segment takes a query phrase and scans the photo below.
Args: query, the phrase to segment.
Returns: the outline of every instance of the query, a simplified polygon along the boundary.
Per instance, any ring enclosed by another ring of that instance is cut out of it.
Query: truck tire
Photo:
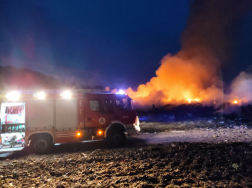
[[[31,148],[34,153],[41,154],[49,153],[52,150],[53,144],[51,139],[45,136],[39,136],[37,137],[32,139],[31,142]]]
[[[121,129],[114,129],[110,131],[109,131],[107,136],[107,140],[110,147],[111,146],[116,147],[121,146],[123,145],[126,139],[126,137],[124,131]]]

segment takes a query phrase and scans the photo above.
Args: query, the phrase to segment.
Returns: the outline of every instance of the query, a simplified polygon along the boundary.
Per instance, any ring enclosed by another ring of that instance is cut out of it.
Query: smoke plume
[[[248,0],[209,0],[205,1],[199,0],[195,0],[191,2],[191,8],[187,26],[181,37],[181,50],[173,56],[169,54],[164,57],[161,61],[161,65],[156,72],[156,77],[151,78],[151,80],[145,84],[140,85],[136,92],[129,88],[127,92],[137,104],[143,106],[155,104],[156,105],[161,105],[169,103],[176,104],[198,102],[209,105],[221,103],[224,97],[222,86],[221,73],[220,69],[223,64],[227,63],[231,53],[234,40],[237,34],[237,30],[242,18],[252,7],[252,2]]]
[[[232,90],[231,94],[227,95],[227,97],[230,102],[234,102],[238,104],[243,104],[252,101],[252,75],[244,72],[241,72],[233,81],[231,84],[231,88]]]

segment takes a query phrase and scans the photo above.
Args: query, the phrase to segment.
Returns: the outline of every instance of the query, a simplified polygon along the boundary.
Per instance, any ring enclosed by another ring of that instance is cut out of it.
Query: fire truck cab
[[[8,140],[11,134],[18,133],[23,136],[25,141],[24,145],[29,147],[36,153],[46,153],[50,152],[54,144],[77,142],[91,140],[106,139],[110,145],[120,146],[125,141],[126,135],[130,135],[140,131],[138,118],[135,111],[132,108],[131,99],[126,94],[96,93],[83,90],[65,91],[58,91],[52,90],[46,92],[22,91],[9,93],[5,96],[9,99],[2,99],[1,104],[1,132],[3,144],[8,144]]]

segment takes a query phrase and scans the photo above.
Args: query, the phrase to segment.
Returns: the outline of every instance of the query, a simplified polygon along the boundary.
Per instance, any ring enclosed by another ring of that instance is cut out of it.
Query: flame
[[[151,78],[151,80],[145,84],[140,85],[137,89],[137,91],[133,91],[130,87],[125,91],[135,102],[135,106],[151,106],[152,104],[159,105],[172,104],[176,105],[190,103],[201,103],[204,105],[212,105],[216,106],[228,102],[235,105],[242,105],[251,101],[252,101],[252,75],[243,72],[235,78],[231,85],[232,92],[229,94],[223,94],[222,84],[214,68],[207,63],[204,64],[205,58],[200,59],[196,58],[186,59],[182,58],[178,55],[172,56],[168,55],[161,60],[161,65],[156,72],[156,77]]]
[[[138,105],[143,106],[155,104],[156,105],[163,105],[168,103],[173,104],[179,104],[196,102],[207,103],[213,103],[213,100],[217,102],[222,99],[223,95],[222,89],[219,87],[222,83],[216,75],[216,70],[206,63],[201,63],[205,61],[203,58],[197,57],[198,58],[184,59],[178,55],[174,56],[167,55],[162,59],[160,68],[156,72],[156,77],[153,77],[148,83],[140,85],[137,89],[137,91],[133,91],[130,87],[126,92]]]
[[[189,103],[196,102],[200,102],[200,99],[196,98],[197,99],[189,99],[191,98],[187,99]]]
[[[232,92],[229,94],[224,94],[223,89],[223,85],[220,74],[221,63],[227,62],[230,52],[233,36],[226,33],[234,33],[237,24],[237,20],[243,18],[244,15],[250,11],[252,7],[251,1],[235,2],[231,3],[228,1],[219,1],[193,1],[187,25],[181,37],[181,50],[173,56],[168,54],[161,60],[161,64],[156,72],[156,76],[152,78],[145,84],[141,84],[135,92],[132,88],[128,88],[126,92],[135,102],[136,106],[164,105],[168,103],[177,105],[195,102],[199,102],[205,105],[218,105],[227,102],[231,103],[235,101],[240,105],[247,101],[252,101],[252,75],[244,73],[239,75],[234,81],[231,86]],[[223,7],[230,7],[224,10]]]

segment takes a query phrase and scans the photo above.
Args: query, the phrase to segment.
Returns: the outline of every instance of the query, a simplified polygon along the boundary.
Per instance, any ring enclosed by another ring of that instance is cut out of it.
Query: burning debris
[[[225,102],[229,102],[240,105],[241,103],[252,101],[251,96],[252,76],[242,72],[234,81],[231,87],[233,92],[231,94],[225,95],[223,91],[223,85],[220,71],[221,65],[227,63],[232,50],[232,42],[236,34],[237,28],[244,15],[252,9],[252,2],[247,0],[239,1],[238,0],[232,1],[225,0],[221,1],[215,0],[203,1],[199,0],[195,0],[192,4],[190,16],[187,27],[182,36],[182,48],[177,54],[173,55],[167,54],[161,61],[161,65],[156,72],[156,77],[153,77],[148,83],[140,85],[136,92],[129,88],[127,92],[139,106],[149,106],[153,104],[160,105],[168,104],[201,103],[207,105],[212,105],[216,106]]]

